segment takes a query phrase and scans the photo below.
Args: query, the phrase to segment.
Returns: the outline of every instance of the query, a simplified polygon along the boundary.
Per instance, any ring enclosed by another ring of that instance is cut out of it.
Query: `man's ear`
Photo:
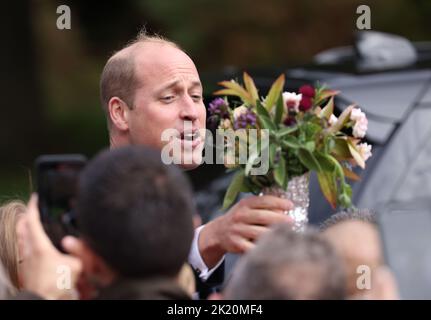
[[[110,120],[113,125],[119,130],[121,131],[125,131],[129,129],[129,121],[128,123],[129,116],[129,112],[130,110],[126,103],[121,99],[117,97],[113,97],[109,100],[108,107]]]

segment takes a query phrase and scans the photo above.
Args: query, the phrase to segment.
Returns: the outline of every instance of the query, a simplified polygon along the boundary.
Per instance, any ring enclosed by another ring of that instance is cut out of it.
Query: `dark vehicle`
[[[312,63],[306,66],[291,68],[285,71],[287,91],[297,90],[301,85],[321,83],[342,92],[335,101],[338,114],[350,104],[355,103],[367,114],[369,125],[366,139],[373,147],[373,156],[369,159],[365,170],[358,170],[361,180],[353,184],[353,202],[357,207],[375,209],[393,202],[409,203],[421,199],[431,198],[431,43],[411,43],[404,38],[377,32],[359,32],[354,46],[331,49],[317,55]],[[230,179],[222,165],[205,165],[190,173],[198,193],[197,202],[204,221],[211,217],[219,208]],[[312,176],[310,184],[310,206],[309,215],[310,223],[317,224],[321,222],[334,212],[327,203],[320,191],[316,178]],[[282,71],[276,70],[259,73],[249,70],[261,92],[266,92],[273,81]],[[204,86],[214,85],[217,81],[232,78],[240,78],[240,70],[204,81]],[[212,97],[208,96],[206,100],[211,101]]]

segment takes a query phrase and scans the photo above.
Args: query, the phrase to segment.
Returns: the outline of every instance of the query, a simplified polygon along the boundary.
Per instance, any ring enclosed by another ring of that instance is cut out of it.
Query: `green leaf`
[[[343,167],[343,172],[346,178],[347,178],[354,181],[359,181],[360,179],[360,177],[355,173],[347,168]]]
[[[315,140],[315,136],[322,130],[321,126],[314,123],[309,120],[307,120],[311,122],[308,122],[303,124],[303,130],[308,141],[309,140]]]
[[[284,127],[278,131],[276,133],[276,137],[279,138],[294,132],[299,129],[298,128],[297,126],[292,126],[290,127]]]
[[[256,176],[250,176],[252,177],[245,178],[244,181],[243,187],[241,188],[241,192],[249,192],[256,193],[260,191],[262,187],[257,184],[253,178]]]
[[[283,190],[287,190],[289,180],[288,178],[288,174],[286,174],[286,177],[282,186]],[[302,171],[301,174],[303,173]]]
[[[321,167],[319,163],[312,153],[307,149],[301,147],[298,151],[298,157],[301,162],[304,166],[310,170],[315,170],[313,171],[321,172],[322,171]]]
[[[354,107],[354,105],[351,105],[345,109],[339,117],[336,123],[329,128],[328,131],[330,133],[336,133],[340,131],[344,126],[349,119],[350,115],[351,112]]]
[[[345,183],[345,187],[344,185],[346,195],[350,198],[352,197],[352,187],[350,185],[346,184]]]
[[[258,100],[256,107],[257,114],[262,117],[264,117],[271,118],[270,114],[267,109],[264,108],[262,104]]]
[[[247,104],[251,104],[251,98],[250,100],[248,96],[245,96],[237,91],[233,89],[222,89],[212,93],[215,95],[225,95],[236,96],[240,98],[243,102]]]
[[[326,172],[318,172],[317,175],[318,181],[322,192],[325,197],[333,209],[334,207],[335,209],[337,202],[337,187],[335,177],[333,174]]]
[[[232,180],[227,190],[224,198],[223,205],[222,209],[225,210],[230,207],[237,197],[244,184],[244,178],[245,178],[243,170],[239,170],[235,175]]]
[[[320,113],[320,116],[325,118],[325,119],[329,120],[331,115],[333,114],[334,110],[334,99],[332,96],[331,98],[326,105],[322,110]]]
[[[304,146],[305,146],[305,148],[311,152],[314,152],[315,148],[315,142],[313,141],[307,141]]]
[[[273,106],[282,92],[284,85],[285,81],[285,77],[284,74],[281,74],[272,85],[267,96],[265,100],[265,108],[270,111],[273,107]]]
[[[214,94],[217,95],[231,95],[240,97],[243,101],[244,102],[250,105],[254,105],[251,96],[241,85],[234,81],[223,81],[218,84],[228,89],[223,89],[215,92]]]
[[[252,106],[255,106],[257,100],[259,100],[258,92],[254,82],[252,78],[245,72],[244,71],[243,77],[246,90],[247,90],[251,97],[252,101]]]
[[[321,152],[316,151],[315,154],[314,154],[323,171],[329,172],[333,172],[335,168],[334,162],[332,161],[338,161],[331,156]]]
[[[264,176],[252,175],[254,176],[249,176],[246,180],[251,188],[255,190],[252,192],[257,193],[254,191],[259,191],[265,186],[262,182],[260,178]]]
[[[270,144],[269,148],[269,152],[270,166],[273,167],[274,165],[274,161],[276,156],[277,148],[275,144]]]
[[[254,152],[253,153],[249,155],[245,169],[245,176],[248,176],[250,171],[252,168],[255,162],[259,155],[259,153],[258,148],[253,148]]]
[[[326,136],[324,142],[325,140],[325,151],[326,153],[330,153],[332,149],[334,149],[336,145],[335,140],[332,136]]]
[[[260,116],[259,119],[261,125],[263,129],[267,129],[271,131],[275,131],[276,129],[275,125],[274,124],[270,118],[262,116]]]
[[[346,184],[344,186],[344,190],[338,197],[338,203],[341,207],[346,208],[352,208],[353,206],[351,198],[352,196],[352,191],[350,186]]]
[[[299,143],[297,138],[292,136],[285,136],[281,142],[282,146],[286,148],[290,148],[297,149],[301,147],[301,146]]]
[[[281,123],[283,116],[285,108],[284,107],[283,102],[283,98],[281,92],[280,95],[277,101],[276,108],[275,118],[274,120],[276,125],[278,125]]]
[[[353,145],[351,141],[348,141],[347,145],[348,145],[349,150],[352,156],[358,165],[363,169],[365,169],[365,162],[360,154],[357,150],[355,146]]]
[[[244,180],[244,182],[240,189],[240,192],[249,193],[249,192],[253,192],[253,191],[250,185],[248,185]]]
[[[335,139],[334,142],[334,146],[330,151],[337,159],[342,160],[347,160],[351,158],[351,154],[347,144],[347,140],[345,139]]]
[[[315,99],[315,104],[318,105],[324,101],[326,99],[330,97],[332,98],[336,95],[340,93],[340,91],[324,89],[325,90],[321,90],[318,95]]]
[[[283,156],[281,156],[280,159],[280,161],[276,168],[274,170],[274,178],[275,180],[281,187],[285,185],[284,184],[286,179],[286,164],[285,160]]]
[[[267,129],[271,131],[275,131],[276,130],[276,126],[273,121],[272,121],[269,113],[268,112],[262,105],[258,100],[256,106],[256,111],[259,117],[258,117],[260,122],[264,129]]]

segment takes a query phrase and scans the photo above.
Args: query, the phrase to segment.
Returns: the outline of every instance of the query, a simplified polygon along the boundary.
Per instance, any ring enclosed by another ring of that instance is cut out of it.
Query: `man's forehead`
[[[135,65],[139,75],[142,72],[152,75],[169,72],[174,69],[180,71],[185,71],[184,72],[197,75],[197,70],[194,63],[188,55],[181,50],[168,43],[152,42],[148,42],[141,44],[139,44],[133,49],[133,53]]]

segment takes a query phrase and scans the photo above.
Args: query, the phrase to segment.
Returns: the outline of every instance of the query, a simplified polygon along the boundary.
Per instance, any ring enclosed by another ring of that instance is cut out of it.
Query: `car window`
[[[387,73],[379,75],[365,75],[356,77],[355,81],[343,81],[345,82],[338,81],[331,83],[331,87],[341,90],[343,94],[348,100],[357,103],[367,113],[381,119],[379,121],[394,122],[402,121],[409,109],[419,97],[421,92],[431,77],[431,71],[417,71],[413,72],[399,72]]]
[[[431,82],[430,80],[430,85],[428,89],[422,98],[420,102],[422,104],[431,104]]]
[[[413,111],[398,130],[378,161],[378,164],[373,168],[372,173],[368,172],[369,177],[363,187],[364,188],[358,201],[359,207],[372,208],[376,208],[379,204],[394,200],[406,202],[419,197],[431,197],[431,109],[419,108]]]

